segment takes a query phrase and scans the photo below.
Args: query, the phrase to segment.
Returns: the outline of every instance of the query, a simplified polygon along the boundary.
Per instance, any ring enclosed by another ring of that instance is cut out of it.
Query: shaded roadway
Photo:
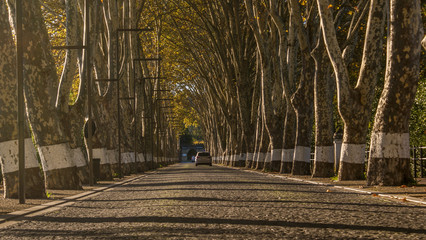
[[[103,239],[127,239],[131,238],[172,239],[319,239],[363,238],[374,239],[426,239],[426,228],[425,223],[426,207],[375,198],[371,196],[314,185],[269,177],[264,175],[214,166],[203,166],[195,167],[193,163],[182,163],[165,168],[129,184],[117,187],[86,200],[78,201],[72,205],[45,215],[26,219],[22,222],[0,230],[1,239],[44,238],[56,237],[74,239],[98,238]]]

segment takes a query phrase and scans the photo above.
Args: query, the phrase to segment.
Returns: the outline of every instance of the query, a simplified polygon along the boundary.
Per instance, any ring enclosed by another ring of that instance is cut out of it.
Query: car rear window
[[[207,152],[202,152],[198,153],[198,156],[209,156],[211,155]]]

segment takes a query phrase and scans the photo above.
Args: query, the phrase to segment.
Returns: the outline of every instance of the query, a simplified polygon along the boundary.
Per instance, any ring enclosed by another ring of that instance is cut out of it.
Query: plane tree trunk
[[[408,1],[400,1],[392,0],[390,3],[390,24],[387,53],[387,64],[384,89],[380,98],[371,138],[370,153],[367,176],[367,185],[399,185],[409,183],[413,181],[410,169],[409,126],[410,111],[414,101],[419,78],[419,66],[421,50],[421,41],[423,34],[420,1],[416,0]]]
[[[377,76],[381,69],[381,61],[385,11],[385,0],[372,0],[370,4],[370,9],[364,43],[363,56],[357,84],[354,88],[350,85],[348,72],[337,39],[331,10],[329,7],[329,1],[325,0],[317,0],[324,40],[328,54],[335,72],[337,88],[338,109],[344,123],[343,143],[340,157],[339,180],[362,179],[364,178],[365,143],[371,111],[371,105],[374,94],[374,90],[377,80]]]
[[[55,106],[57,87],[57,77],[55,64],[50,51],[51,49],[50,43],[41,12],[40,2],[36,1],[23,1],[23,13],[26,17],[23,20],[23,36],[24,54],[24,89],[26,100],[27,113],[36,144],[39,152],[45,176],[46,188],[57,189],[81,189],[81,182],[77,174],[77,168],[68,138],[61,123],[59,114]],[[13,20],[14,0],[8,1],[10,13]]]
[[[297,37],[300,49],[302,62],[302,69],[299,84],[291,99],[292,104],[296,114],[296,130],[295,149],[293,158],[292,175],[308,175],[311,173],[310,162],[310,148],[311,142],[313,98],[314,80],[312,68],[313,66],[313,60],[310,54],[311,49],[309,35],[310,21],[307,22],[307,29],[304,28],[299,2],[294,0],[290,0],[292,23],[297,31]],[[296,61],[295,57],[289,61]]]
[[[332,177],[334,174],[334,158],[333,135],[333,107],[332,103],[333,99],[333,91],[334,87],[331,81],[332,80],[329,75],[329,62],[322,36],[318,40],[318,44],[312,52],[312,55],[315,61],[314,103],[315,109],[315,151],[314,164],[312,176],[315,177]]]
[[[2,172],[5,198],[18,198],[19,177],[18,140],[17,109],[17,100],[16,93],[17,89],[16,78],[16,50],[11,31],[7,10],[4,1],[0,1],[0,6],[0,37],[0,133],[0,164]],[[33,144],[29,131],[28,126],[26,121],[25,140],[25,198],[40,198],[45,197],[45,190],[36,155],[36,151]]]

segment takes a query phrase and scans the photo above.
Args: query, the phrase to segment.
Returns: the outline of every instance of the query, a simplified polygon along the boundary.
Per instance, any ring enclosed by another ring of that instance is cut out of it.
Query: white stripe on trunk
[[[79,167],[84,167],[88,165],[86,161],[86,159],[84,155],[83,154],[82,150],[79,148],[74,148],[76,149],[71,149],[71,154],[76,166]]]
[[[143,154],[144,153],[139,153],[138,156],[138,161],[141,162],[145,162],[146,160]]]
[[[264,162],[266,157],[266,154],[262,152],[259,152],[258,158],[258,162]]]
[[[265,155],[265,161],[266,163],[270,163],[272,161],[271,156],[272,158],[271,154],[272,156],[271,152],[267,152]]]
[[[302,162],[306,162],[309,163],[310,161],[310,147],[300,146],[296,146],[295,149],[294,157],[294,161]]]
[[[282,162],[293,162],[294,154],[294,149],[284,149],[282,152]]]
[[[92,150],[93,152],[93,158],[97,158],[100,159],[100,163],[101,165],[104,164],[109,164],[109,159],[107,157],[107,149],[105,148],[97,148]]]
[[[335,165],[338,166],[339,166],[340,162],[341,149],[342,145],[342,139],[334,139],[333,143],[334,145],[334,157]]]
[[[377,133],[372,133],[371,137],[371,141],[370,152],[372,158],[403,158],[410,159],[409,133],[393,133],[375,132]]]
[[[315,149],[315,156],[314,158],[316,162],[323,162],[330,163],[334,163],[334,147],[332,146],[316,146]]]
[[[255,154],[254,152],[254,156],[253,160],[254,162],[258,162],[259,160],[259,152],[256,152]]]
[[[77,166],[76,165],[72,155],[71,149],[68,143],[62,143],[60,144],[52,145],[48,146],[44,146],[38,147],[38,149],[43,169],[44,172],[52,170],[68,168]]]
[[[281,161],[282,155],[282,153],[283,149],[273,149],[272,152],[272,158],[271,156],[272,161]]]
[[[122,159],[122,163],[129,163],[133,162],[133,158],[132,154],[135,154],[132,152],[125,152],[121,154]]]
[[[118,163],[118,154],[117,150],[113,149],[111,150],[107,150],[106,153],[108,160],[108,161],[110,164],[114,164]]]
[[[15,172],[19,170],[18,146],[18,140],[12,140],[0,143],[0,148],[1,168],[3,173],[8,173]],[[25,145],[25,167],[26,169],[39,167],[39,163],[38,163],[36,155],[36,151],[32,142],[31,138],[26,138],[28,139],[24,139]]]
[[[341,149],[340,161],[343,162],[357,164],[364,164],[365,160],[365,144],[353,144],[343,143]]]
[[[246,153],[246,160],[251,161],[253,161],[254,155],[254,153]]]

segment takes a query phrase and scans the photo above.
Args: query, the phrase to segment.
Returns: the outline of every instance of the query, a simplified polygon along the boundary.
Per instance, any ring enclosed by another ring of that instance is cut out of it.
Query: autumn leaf
[[[333,6],[331,3],[328,7],[328,8],[332,8]]]

